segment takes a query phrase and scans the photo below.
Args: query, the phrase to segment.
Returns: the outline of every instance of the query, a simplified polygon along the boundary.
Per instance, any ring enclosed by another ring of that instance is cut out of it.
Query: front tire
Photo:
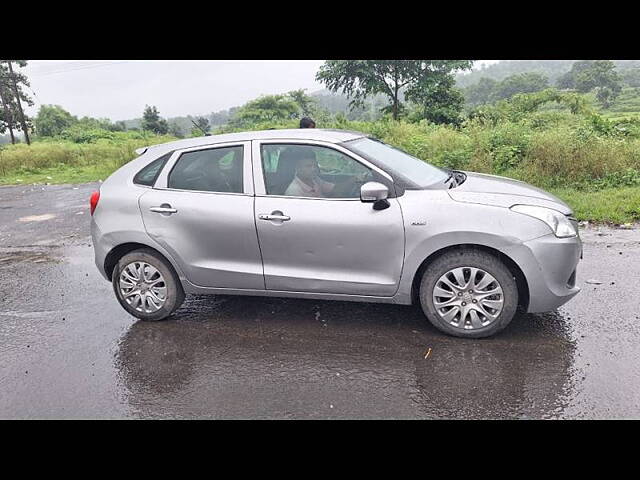
[[[424,272],[420,286],[420,300],[423,311],[430,322],[441,331],[450,335],[469,338],[481,338],[491,336],[504,329],[512,320],[516,312],[518,304],[518,291],[516,281],[512,274],[502,261],[493,255],[478,249],[465,248],[459,250],[447,252],[432,262]]]
[[[182,286],[171,264],[159,254],[150,249],[139,249],[124,255],[115,266],[112,276],[112,284],[118,301],[127,312],[141,320],[150,321],[157,321],[165,319],[181,306],[185,296]]]

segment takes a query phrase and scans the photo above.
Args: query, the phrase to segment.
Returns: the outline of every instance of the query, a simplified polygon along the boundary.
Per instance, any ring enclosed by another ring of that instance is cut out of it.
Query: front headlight
[[[576,230],[567,217],[560,212],[549,208],[537,206],[525,205],[513,205],[510,210],[536,218],[546,223],[557,237],[562,238],[576,236],[577,234]]]

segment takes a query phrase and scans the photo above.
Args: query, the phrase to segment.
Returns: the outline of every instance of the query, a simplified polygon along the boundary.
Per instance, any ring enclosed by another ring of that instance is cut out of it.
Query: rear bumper
[[[94,250],[95,259],[95,263],[101,275],[107,280],[109,280],[104,268],[106,257],[112,246],[104,242],[104,236],[101,232],[94,219],[91,220],[91,230],[92,242]]]
[[[513,258],[523,271],[528,285],[529,293],[529,303],[527,311],[531,313],[547,312],[555,309],[567,302],[580,292],[580,288],[575,286],[577,266],[582,256],[582,244],[579,236],[568,238],[557,238],[553,233],[526,242],[505,252]]]

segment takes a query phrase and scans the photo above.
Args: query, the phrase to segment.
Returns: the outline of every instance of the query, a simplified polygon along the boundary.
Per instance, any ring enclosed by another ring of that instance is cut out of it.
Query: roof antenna
[[[212,134],[208,133],[197,124],[192,120],[194,119],[190,119],[194,126],[203,132],[204,136],[212,136],[210,135]]]

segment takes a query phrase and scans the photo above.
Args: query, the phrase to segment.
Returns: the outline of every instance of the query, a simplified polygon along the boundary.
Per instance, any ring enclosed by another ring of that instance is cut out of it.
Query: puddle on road
[[[24,318],[28,319],[37,318],[50,318],[52,315],[61,313],[63,310],[52,310],[48,311],[1,311],[0,316],[9,316],[19,318]]]
[[[52,219],[56,217],[56,216],[57,215],[48,213],[48,214],[39,215],[35,215],[22,217],[17,220],[20,222],[37,222],[44,221]]]
[[[36,263],[60,263],[61,260],[52,256],[47,252],[29,251],[16,251],[12,252],[8,252],[0,253],[0,268],[5,266],[23,262]]]

